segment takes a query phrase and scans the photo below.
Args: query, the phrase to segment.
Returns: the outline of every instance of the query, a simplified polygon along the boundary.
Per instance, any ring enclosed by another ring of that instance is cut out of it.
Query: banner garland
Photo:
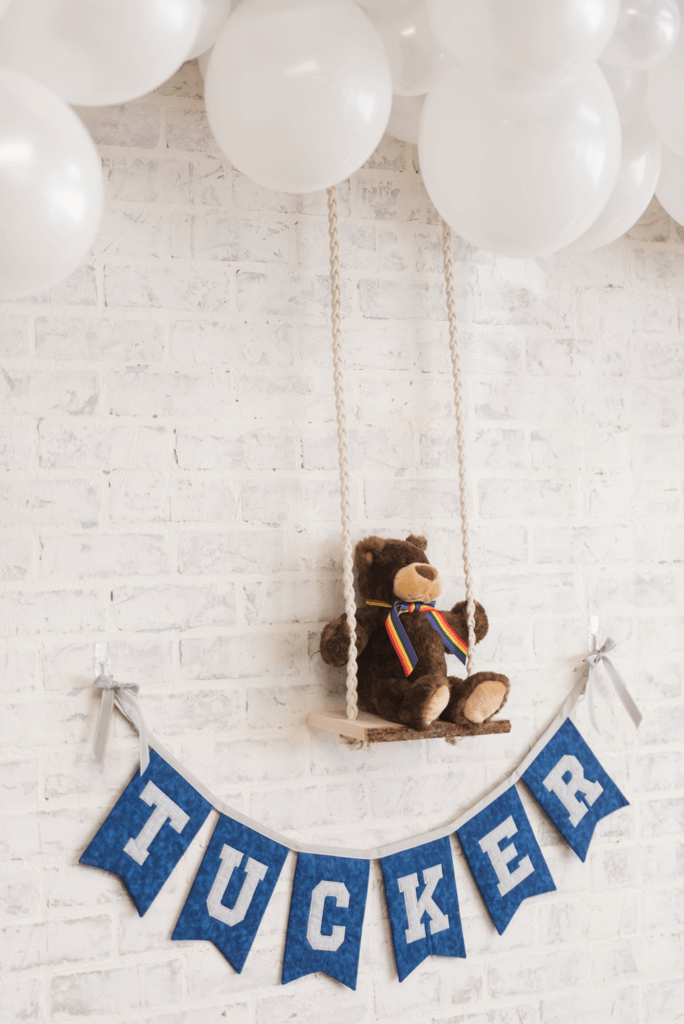
[[[173,940],[207,940],[214,944],[239,974],[242,970],[290,850],[298,854],[287,928],[282,984],[320,970],[355,990],[371,859],[381,862],[399,981],[404,980],[428,955],[466,957],[449,836],[457,836],[493,923],[501,935],[525,898],[557,889],[515,787],[520,779],[577,855],[584,861],[598,820],[629,803],[597,759],[568,716],[593,678],[595,668],[615,645],[610,638],[589,660],[589,670],[571,692],[557,716],[513,774],[456,820],[429,833],[368,851],[303,844],[286,838],[220,801],[146,731],[140,704],[117,699],[130,688],[107,679],[102,695],[136,725],[149,755],[141,753],[141,765],[79,861],[119,875],[141,916],[145,914],[214,807],[220,816],[172,935]],[[612,662],[608,674],[637,728],[642,717]],[[98,729],[97,753],[103,755],[111,707],[107,706],[105,731]]]

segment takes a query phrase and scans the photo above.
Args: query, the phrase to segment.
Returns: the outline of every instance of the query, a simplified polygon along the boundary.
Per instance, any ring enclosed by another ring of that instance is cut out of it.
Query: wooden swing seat
[[[436,720],[428,730],[415,730],[401,724],[391,722],[367,712],[359,711],[357,719],[349,721],[343,711],[330,712],[311,712],[308,716],[308,724],[312,728],[330,732],[352,739],[367,742],[389,742],[441,738],[448,739],[460,737],[505,734],[511,732],[511,722],[507,720],[490,720],[483,723],[464,726]]]

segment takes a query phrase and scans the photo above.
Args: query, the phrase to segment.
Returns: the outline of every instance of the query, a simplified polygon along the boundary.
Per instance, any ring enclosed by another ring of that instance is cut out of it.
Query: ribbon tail
[[[103,689],[101,699],[96,728],[96,732],[93,749],[96,758],[100,765],[103,765],[107,746],[114,704],[114,692],[110,689]]]
[[[140,704],[136,695],[130,692],[119,690],[116,694],[115,700],[120,711],[131,723],[138,732],[139,736],[140,756],[140,774],[143,775],[149,764],[149,744],[146,725]]]
[[[595,665],[590,661],[586,687],[589,715],[591,723],[596,732],[600,734],[601,731],[596,720],[595,709],[595,692],[594,681]]]
[[[604,654],[602,661],[610,677],[617,695],[633,722],[637,729],[642,721],[643,715],[631,695],[619,672],[608,657]]]

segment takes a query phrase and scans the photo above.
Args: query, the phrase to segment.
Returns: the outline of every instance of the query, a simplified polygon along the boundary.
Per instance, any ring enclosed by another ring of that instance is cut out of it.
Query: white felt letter
[[[582,765],[574,755],[567,754],[562,757],[543,781],[545,788],[555,793],[569,813],[571,824],[576,827],[588,811],[587,804],[591,807],[603,792],[603,788],[598,781],[592,782],[586,779]],[[577,792],[583,793],[587,803],[580,802],[576,797]],[[566,783],[563,778],[566,773],[570,773],[570,780]]]
[[[149,846],[161,829],[167,819],[175,830],[180,834],[189,820],[189,816],[173,801],[157,787],[154,783],[149,781],[139,796],[145,803],[155,808],[136,838],[130,838],[124,847],[124,851],[142,866],[148,857]]]
[[[324,951],[336,951],[344,941],[346,928],[341,926],[334,926],[330,935],[322,935],[322,925],[326,897],[334,898],[337,907],[348,908],[350,896],[346,886],[340,882],[322,880],[312,891],[307,931],[307,940],[313,949]]]
[[[239,866],[245,854],[224,843],[220,855],[221,863],[206,902],[209,915],[232,928],[244,920],[259,882],[264,878],[268,867],[249,857],[245,869],[246,876],[233,908],[226,908],[221,902],[232,875],[233,870]]]
[[[442,864],[437,864],[422,871],[425,887],[419,900],[415,897],[418,884],[418,877],[416,873],[398,878],[398,886],[404,897],[407,919],[409,926],[406,930],[406,940],[409,944],[426,936],[426,931],[421,919],[426,912],[430,918],[430,931],[433,935],[439,932],[449,929],[449,917],[443,913],[433,900],[433,894],[439,881],[443,876]]]
[[[498,889],[502,897],[511,891],[526,878],[534,872],[534,868],[528,855],[522,858],[517,868],[511,872],[508,868],[507,864],[518,855],[514,844],[510,844],[501,850],[499,844],[503,839],[510,838],[518,831],[512,816],[509,817],[479,841],[482,851],[488,855],[499,881]]]

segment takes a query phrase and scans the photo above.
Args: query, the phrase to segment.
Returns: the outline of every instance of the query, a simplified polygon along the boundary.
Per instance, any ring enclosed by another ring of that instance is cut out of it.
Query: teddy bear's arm
[[[463,639],[467,641],[468,637],[466,602],[462,601],[453,606],[451,611],[442,613],[447,620],[449,624]],[[486,635],[488,631],[488,619],[485,611],[482,605],[476,602],[475,611],[475,630],[476,642],[481,641]]]
[[[335,667],[340,667],[347,663],[349,652],[349,642],[350,634],[346,619],[346,613],[324,626],[320,645],[321,655],[324,662]],[[361,654],[365,648],[376,623],[378,617],[376,609],[361,607],[356,609],[356,636],[357,656]]]

